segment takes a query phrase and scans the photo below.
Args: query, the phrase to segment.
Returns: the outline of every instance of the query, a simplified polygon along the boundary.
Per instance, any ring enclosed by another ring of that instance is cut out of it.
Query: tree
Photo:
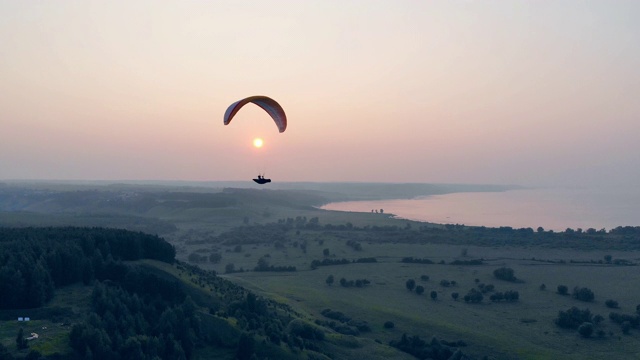
[[[606,255],[605,254],[604,259],[607,264],[611,264],[612,260],[612,256],[610,255]]]
[[[330,254],[330,252],[328,248],[325,248],[323,251],[323,255],[326,257],[328,257]]]
[[[606,306],[610,308],[619,308],[619,305],[617,301],[610,299],[609,299],[605,301]]]
[[[483,298],[484,298],[483,294],[479,291],[475,289],[471,289],[463,298],[465,302],[478,303],[482,302]]]
[[[326,279],[325,281],[327,285],[331,286],[334,282],[334,277],[333,275],[329,275]]]
[[[504,297],[503,295],[504,300],[510,302],[514,302],[519,300],[519,292],[514,290],[509,290],[505,292],[504,293]]]
[[[593,316],[589,309],[585,309],[581,310],[576,307],[572,307],[565,311],[559,311],[558,316],[554,321],[556,325],[562,328],[577,329],[581,324],[586,323],[593,323]]]
[[[496,269],[493,273],[496,278],[501,280],[513,282],[517,282],[519,280],[515,277],[514,270],[511,268],[506,267],[503,267]]]
[[[378,211],[382,214],[385,212],[383,211],[385,210],[381,209]]]
[[[0,342],[0,360],[12,360],[13,358],[13,357],[7,348]]]
[[[225,267],[225,273],[231,273],[235,272],[235,265],[232,263],[228,263]]]
[[[593,334],[594,328],[593,324],[589,322],[584,322],[579,326],[578,331],[581,336],[585,338],[588,338]]]
[[[259,259],[255,268],[256,271],[264,271],[268,269],[270,265],[268,259],[264,257],[259,258]]]
[[[413,291],[413,290],[416,285],[416,284],[414,279],[411,279],[407,280],[405,285],[406,287],[409,291]]]
[[[539,289],[542,291],[546,290],[546,286],[544,283],[540,285]]]
[[[568,293],[568,287],[564,285],[558,285],[557,288],[557,293],[561,295],[567,295]]]
[[[389,329],[395,328],[393,327],[395,326],[394,323],[392,321],[386,321],[384,324],[384,328]]]
[[[593,291],[588,288],[584,287],[581,288],[575,287],[573,291],[573,297],[577,299],[578,300],[586,302],[590,302],[594,300],[594,295]]]
[[[20,328],[17,335],[16,339],[16,343],[18,350],[20,350],[28,348],[28,344],[26,339],[24,337],[24,332],[23,328]]]
[[[419,285],[417,286],[416,286],[415,290],[416,294],[420,295],[424,293],[425,289],[423,286]]]
[[[222,255],[219,253],[213,253],[209,255],[209,261],[216,264],[220,262],[222,258]]]
[[[437,295],[438,296],[436,291],[434,290],[435,291],[431,291],[430,295],[431,299],[435,301],[437,299]]]
[[[250,360],[255,351],[254,346],[255,348],[255,343],[253,338],[250,334],[243,333],[240,338],[236,354],[236,359],[241,360]]]
[[[453,292],[452,294],[451,292],[451,297],[452,297],[454,301],[458,301],[457,300],[459,296],[459,293],[455,292]]]
[[[208,258],[206,256],[202,256],[197,253],[193,252],[195,253],[191,253],[188,257],[188,261],[191,262],[197,263],[198,262],[204,261]]]

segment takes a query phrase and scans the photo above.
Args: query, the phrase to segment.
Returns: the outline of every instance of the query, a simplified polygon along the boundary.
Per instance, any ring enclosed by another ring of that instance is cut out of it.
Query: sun
[[[259,138],[255,138],[253,141],[253,146],[257,148],[261,148],[263,145],[264,144],[263,139]]]

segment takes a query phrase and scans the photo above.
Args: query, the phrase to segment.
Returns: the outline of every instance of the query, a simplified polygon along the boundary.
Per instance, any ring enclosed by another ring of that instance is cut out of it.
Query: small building
[[[26,322],[30,321],[30,318],[29,317],[25,317],[24,320]]]
[[[18,317],[18,321],[20,322],[24,321],[24,318],[22,317]]]

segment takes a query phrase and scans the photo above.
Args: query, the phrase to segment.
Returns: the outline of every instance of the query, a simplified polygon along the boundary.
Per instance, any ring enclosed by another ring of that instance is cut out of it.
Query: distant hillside
[[[216,193],[226,189],[282,190],[304,191],[310,194],[323,197],[327,201],[379,200],[384,199],[405,199],[424,196],[463,192],[498,192],[523,188],[517,185],[465,184],[396,183],[340,182],[274,182],[267,185],[258,185],[250,181],[176,182],[165,181],[133,182],[82,181],[48,182],[22,182],[0,183],[0,208],[2,204],[2,195],[22,188],[29,194],[37,193],[43,195],[54,193],[74,191],[93,191],[127,193],[140,192]]]

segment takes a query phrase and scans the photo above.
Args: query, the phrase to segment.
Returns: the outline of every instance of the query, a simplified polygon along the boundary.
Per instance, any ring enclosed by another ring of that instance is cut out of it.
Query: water
[[[359,201],[331,203],[321,207],[328,210],[363,212],[369,212],[373,209],[384,209],[384,213],[390,213],[399,218],[436,223],[494,227],[509,226],[516,228],[537,228],[542,227],[546,230],[563,231],[568,228],[585,230],[591,228],[598,230],[604,228],[608,230],[620,226],[640,226],[640,189],[586,189],[546,188],[542,189],[514,190],[503,192],[461,193],[438,195],[406,200]]]

